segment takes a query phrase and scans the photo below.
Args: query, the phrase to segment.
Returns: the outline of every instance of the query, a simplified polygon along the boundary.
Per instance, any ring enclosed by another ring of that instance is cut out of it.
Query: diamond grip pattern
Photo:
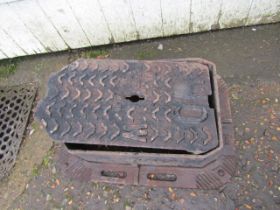
[[[190,61],[182,62],[175,62],[155,61],[151,62],[108,60],[79,60],[69,65],[49,79],[47,96],[41,101],[36,113],[37,118],[41,121],[52,138],[66,142],[141,147],[181,150],[196,154],[204,153],[218,146],[218,141],[215,123],[214,109],[210,108],[208,102],[208,96],[212,94],[210,82],[209,71],[206,65]],[[131,100],[135,97],[136,101]]]
[[[21,143],[24,131],[35,95],[36,89],[33,84],[24,84],[24,85],[8,87],[0,87],[0,179],[7,175],[10,170],[13,166]]]

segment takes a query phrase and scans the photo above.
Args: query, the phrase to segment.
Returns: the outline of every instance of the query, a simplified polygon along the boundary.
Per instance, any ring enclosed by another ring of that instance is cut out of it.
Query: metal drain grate
[[[7,175],[10,170],[13,166],[21,143],[23,134],[25,129],[28,118],[36,92],[36,87],[32,84],[24,84],[22,85],[6,87],[0,87],[0,179]]]

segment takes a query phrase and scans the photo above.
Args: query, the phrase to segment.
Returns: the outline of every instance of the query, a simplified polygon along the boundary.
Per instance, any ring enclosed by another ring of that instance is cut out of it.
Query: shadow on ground
[[[127,210],[162,209],[241,209],[280,209],[280,166],[279,162],[280,154],[280,63],[280,42],[279,38],[280,24],[268,25],[213,32],[156,40],[117,45],[108,48],[30,57],[20,59],[17,63],[16,69],[10,74],[5,74],[5,78],[0,79],[1,85],[36,81],[40,87],[37,100],[44,95],[48,78],[51,72],[57,71],[65,65],[79,57],[106,57],[124,59],[146,59],[169,58],[201,57],[216,63],[218,72],[225,80],[229,84],[232,110],[235,127],[236,146],[239,157],[238,169],[232,182],[217,191],[186,190],[170,188],[153,188],[129,186],[122,186],[94,183],[80,183],[68,179],[62,176],[56,164],[57,144],[53,148],[51,141],[37,123],[31,121],[21,148],[16,165],[12,171],[10,177],[1,181],[0,186],[0,201],[1,209],[123,209]]]

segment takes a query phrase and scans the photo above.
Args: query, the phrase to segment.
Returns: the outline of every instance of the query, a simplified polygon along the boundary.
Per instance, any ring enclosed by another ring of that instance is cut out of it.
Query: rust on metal
[[[50,77],[48,85],[48,92],[45,98],[40,102],[36,114],[37,118],[41,121],[49,135],[56,141],[64,144],[67,153],[63,152],[62,159],[75,168],[73,177],[85,177],[84,173],[88,173],[91,180],[107,181],[117,183],[125,183],[155,186],[167,186],[210,189],[217,188],[227,181],[234,174],[235,160],[233,141],[232,123],[226,86],[222,79],[216,74],[214,64],[200,59],[184,59],[145,61],[125,60],[100,60],[91,59],[76,61]],[[70,164],[71,160],[80,164]],[[65,170],[70,171],[68,166]]]

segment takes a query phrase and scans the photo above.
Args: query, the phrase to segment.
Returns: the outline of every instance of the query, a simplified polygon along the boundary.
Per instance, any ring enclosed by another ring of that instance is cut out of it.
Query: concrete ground
[[[45,94],[45,86],[49,75],[79,57],[105,57],[123,59],[146,59],[199,57],[207,59],[216,63],[218,72],[229,85],[232,110],[235,129],[236,147],[239,158],[237,172],[233,180],[218,191],[186,190],[171,188],[155,188],[128,186],[123,186],[95,183],[81,183],[64,178],[56,164],[57,152],[60,145],[54,145],[45,132],[36,121],[31,120],[21,147],[16,164],[9,177],[0,182],[0,203],[1,209],[98,209],[123,209],[127,210],[162,209],[216,209],[227,210],[280,209],[280,82],[280,24],[267,25],[204,33],[116,45],[102,48],[29,57],[0,63],[0,85],[13,84],[34,81],[38,83],[39,87],[37,101]],[[11,64],[16,67],[7,73],[1,75],[1,71]]]

